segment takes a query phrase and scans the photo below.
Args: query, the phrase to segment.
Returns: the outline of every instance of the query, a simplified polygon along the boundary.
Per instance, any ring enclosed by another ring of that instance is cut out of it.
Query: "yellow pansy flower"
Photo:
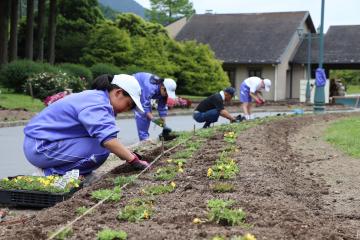
[[[244,235],[243,239],[246,240],[256,240],[256,237],[253,235],[249,233],[248,233]]]
[[[210,167],[207,172],[207,176],[210,177],[213,173],[213,171]]]
[[[198,218],[194,218],[193,221],[194,224],[200,224],[202,221]]]
[[[149,214],[147,210],[145,210],[143,214],[143,218],[146,219],[150,218],[149,217]]]

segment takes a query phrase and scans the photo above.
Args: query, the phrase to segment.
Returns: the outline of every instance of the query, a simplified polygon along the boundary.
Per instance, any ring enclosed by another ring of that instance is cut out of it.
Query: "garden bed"
[[[325,197],[329,195],[329,186],[321,176],[307,174],[309,157],[306,159],[289,145],[289,140],[303,127],[318,121],[328,121],[345,115],[308,116],[297,118],[280,118],[276,121],[255,123],[250,125],[246,131],[244,123],[221,127],[213,134],[208,130],[199,132],[184,143],[186,147],[178,147],[154,164],[154,168],[140,176],[139,180],[122,190],[120,200],[106,201],[72,226],[68,239],[95,239],[99,231],[107,228],[126,231],[129,239],[212,239],[216,236],[226,239],[243,236],[248,233],[253,234],[258,239],[355,239],[360,225],[360,218],[355,212],[353,216],[338,214],[334,217],[331,202],[325,201]],[[92,192],[99,189],[114,189],[114,179],[120,176],[129,176],[135,174],[124,164],[109,173],[100,181],[75,193],[74,197],[49,209],[40,212],[25,223],[3,227],[0,224],[0,237],[5,239],[45,239],[52,233],[81,214],[80,207],[88,208],[100,201],[95,199]],[[237,222],[227,222],[223,217],[217,218],[212,217],[208,201],[213,199],[232,200],[231,210],[236,211],[240,209],[246,214]],[[139,222],[126,221],[125,207],[131,204],[145,207],[138,216]],[[232,168],[232,160],[239,169],[231,172],[231,178],[218,180],[216,176],[225,177],[221,169]],[[158,180],[163,172],[171,173],[175,168],[176,176],[167,180]],[[160,148],[145,154],[147,159],[154,159],[160,152]],[[176,159],[186,159],[180,165]],[[314,152],[313,159],[321,158]],[[142,199],[140,204],[135,198]]]

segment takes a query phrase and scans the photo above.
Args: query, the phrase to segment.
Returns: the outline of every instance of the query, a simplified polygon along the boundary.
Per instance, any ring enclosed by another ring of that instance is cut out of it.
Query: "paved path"
[[[8,176],[12,176],[20,174],[32,174],[35,168],[30,164],[26,160],[22,150],[22,145],[24,137],[23,134],[23,126],[18,127],[0,128],[0,151],[2,154],[1,158],[0,177],[1,178]],[[118,137],[122,143],[128,146],[138,142],[136,127],[134,119],[122,119],[117,122],[120,130]],[[187,116],[171,116],[167,118],[167,123],[172,129],[177,131],[192,130],[195,124],[196,128],[201,128],[203,124],[196,123],[188,114]],[[156,139],[162,130],[151,123],[150,130],[151,138]],[[260,117],[277,114],[277,112],[270,113],[255,113],[254,117]],[[218,124],[225,123],[229,121],[220,117]]]

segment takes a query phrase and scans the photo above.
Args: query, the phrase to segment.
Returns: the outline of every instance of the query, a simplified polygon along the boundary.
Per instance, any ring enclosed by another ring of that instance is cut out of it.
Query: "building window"
[[[236,77],[236,73],[235,69],[225,69],[225,73],[226,72],[228,76],[232,87],[236,87],[235,85]]]
[[[261,79],[262,75],[262,69],[248,69],[248,77],[254,77],[252,76],[260,77]]]

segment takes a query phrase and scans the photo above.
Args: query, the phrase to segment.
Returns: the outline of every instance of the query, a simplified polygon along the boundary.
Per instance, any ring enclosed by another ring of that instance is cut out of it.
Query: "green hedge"
[[[116,66],[111,64],[99,63],[98,64],[94,64],[90,69],[94,78],[94,79],[99,76],[103,74],[110,74],[114,75],[122,73],[121,69]]]
[[[73,76],[60,71],[61,72],[54,73],[44,72],[36,74],[29,78],[27,82],[31,83],[33,95],[36,98],[43,100],[47,97],[63,91],[68,88],[72,89],[74,93],[83,91],[85,88],[85,82],[77,76]],[[30,95],[30,88],[27,86],[23,89]]]
[[[28,60],[18,60],[10,63],[2,67],[0,71],[0,82],[4,87],[12,89],[17,93],[23,92],[23,87],[27,79],[33,75],[38,73],[45,72],[49,72],[53,73],[58,72],[58,68],[57,68],[46,63],[41,63],[35,62]]]
[[[73,76],[83,78],[86,82],[86,84],[88,87],[91,83],[93,79],[92,71],[83,65],[79,64],[65,63],[62,64],[58,65],[62,70]]]

